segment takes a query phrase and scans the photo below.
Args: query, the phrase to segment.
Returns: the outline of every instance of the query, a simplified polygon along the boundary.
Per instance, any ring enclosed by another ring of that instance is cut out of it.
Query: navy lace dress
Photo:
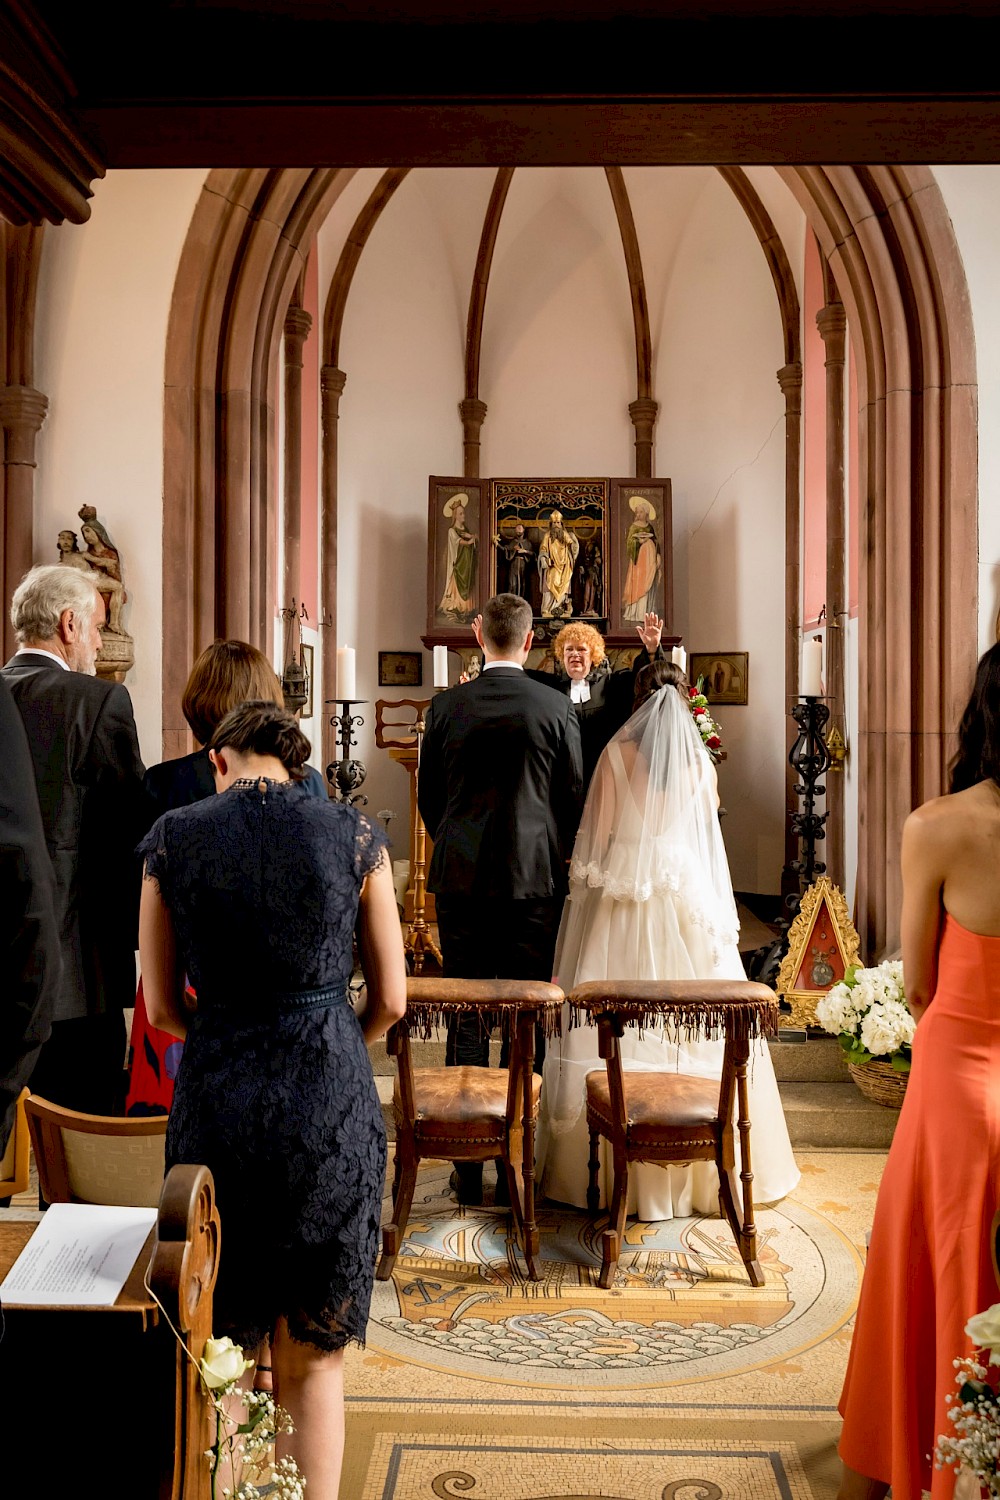
[[[161,817],[139,848],[173,918],[181,951],[198,998],[176,1081],[166,1145],[167,1165],[204,1162],[214,1175],[223,1235],[213,1329],[252,1350],[283,1314],[294,1338],[329,1352],[364,1338],[373,1278],[386,1154],[384,1125],[366,1044],[346,995],[361,882],[380,860],[386,836],[356,809],[309,797],[299,784],[254,781]]]

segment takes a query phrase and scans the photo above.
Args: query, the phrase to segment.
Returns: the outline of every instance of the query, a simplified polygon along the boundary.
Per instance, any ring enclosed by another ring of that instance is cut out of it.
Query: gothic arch
[[[854,748],[862,767],[857,911],[865,951],[873,954],[896,942],[899,898],[897,853],[902,820],[913,804],[942,789],[948,749],[976,654],[977,536],[977,402],[973,330],[964,270],[940,191],[926,167],[778,167],[820,240],[848,313],[859,354],[861,461],[865,493],[860,714]],[[172,646],[164,662],[164,754],[178,753],[187,743],[178,708],[184,673],[195,652],[219,631],[264,642],[270,606],[266,562],[273,503],[273,391],[284,312],[315,232],[351,174],[347,169],[218,171],[209,175],[182,253],[169,324],[166,363],[164,525],[164,637]]]

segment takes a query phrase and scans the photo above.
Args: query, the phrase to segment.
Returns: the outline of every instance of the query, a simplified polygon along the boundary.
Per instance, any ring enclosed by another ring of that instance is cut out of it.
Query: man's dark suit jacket
[[[418,777],[418,806],[434,845],[427,886],[435,893],[501,900],[544,899],[563,895],[567,887],[566,869],[582,807],[582,764],[579,726],[569,699],[532,680],[516,667],[498,666],[482,672],[478,678],[436,695],[428,709]]]
[[[144,779],[144,785],[151,804],[153,820],[165,812],[201,801],[216,794],[215,779],[207,748],[203,748],[188,755],[159,763],[147,769]],[[308,795],[326,798],[328,794],[322,778],[314,768],[308,767],[304,786]]]
[[[29,1079],[42,1044],[47,1040],[61,971],[61,961],[54,909],[54,879],[40,814],[29,748],[20,716],[6,684],[0,680],[0,1154],[4,1150],[12,1123],[17,1097]]]
[[[93,676],[64,670],[43,653],[19,652],[1,669],[24,722],[32,760],[45,835],[55,874],[57,918],[64,969],[52,1019],[58,1021],[107,1013],[134,1003],[139,880],[135,846],[150,824],[150,810],[142,785],[143,772],[131,702],[125,686]]]

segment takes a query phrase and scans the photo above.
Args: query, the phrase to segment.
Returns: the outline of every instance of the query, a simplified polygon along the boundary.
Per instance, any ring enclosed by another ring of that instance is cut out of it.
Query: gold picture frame
[[[789,930],[789,945],[775,984],[776,993],[790,1006],[790,1014],[781,1013],[781,1027],[800,1029],[817,1024],[815,1008],[817,1001],[842,979],[850,966],[859,962],[860,940],[849,913],[844,895],[826,876],[821,876],[804,892],[799,910]]]
[[[688,676],[692,684],[704,677],[703,691],[710,705],[728,705],[745,706],[748,702],[748,652],[726,652],[696,653],[692,652],[689,659]]]

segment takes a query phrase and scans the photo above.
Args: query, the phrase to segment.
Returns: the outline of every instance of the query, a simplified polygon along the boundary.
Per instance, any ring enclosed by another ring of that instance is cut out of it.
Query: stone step
[[[785,1081],[778,1085],[792,1146],[800,1149],[827,1148],[884,1151],[890,1146],[899,1111],[875,1104],[865,1098],[849,1078],[842,1082],[817,1082]]]
[[[842,1082],[815,1082],[787,1081],[778,1085],[792,1146],[797,1149],[842,1149],[886,1151],[891,1142],[898,1112],[872,1103],[863,1097],[849,1078]],[[393,1077],[389,1074],[376,1075],[376,1082],[390,1139],[394,1131],[392,1115]]]

